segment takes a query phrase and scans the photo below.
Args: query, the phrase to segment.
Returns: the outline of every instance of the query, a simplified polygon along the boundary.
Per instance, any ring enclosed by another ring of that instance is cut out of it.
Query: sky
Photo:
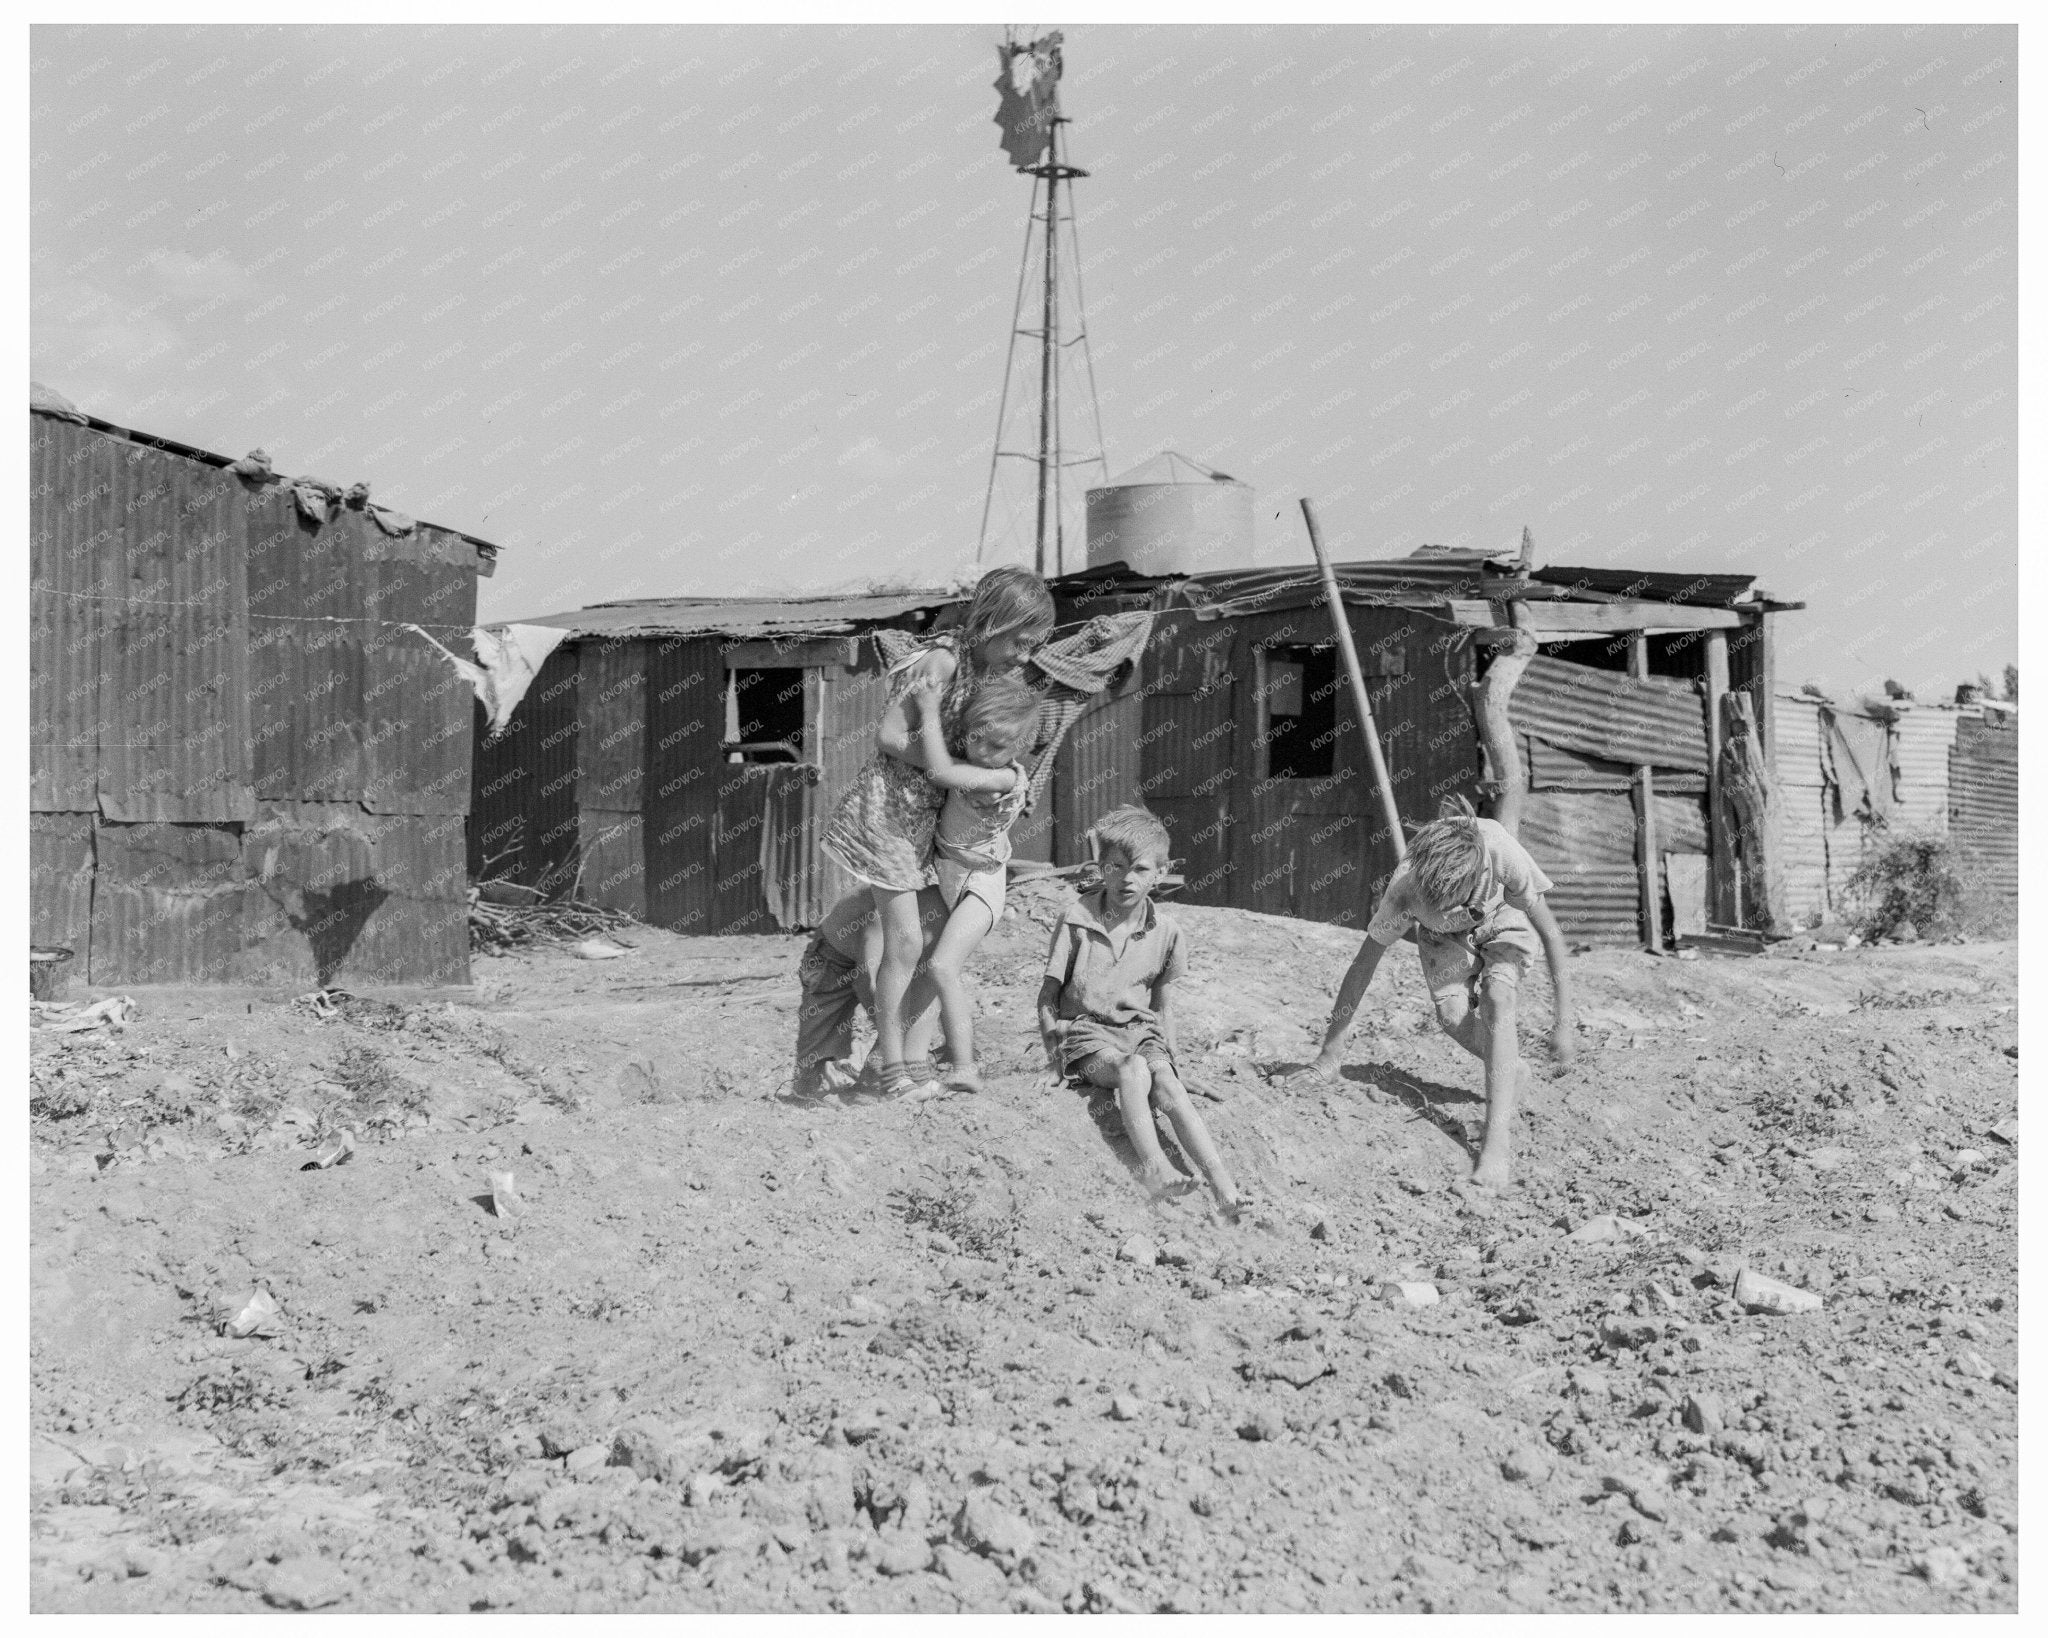
[[[1079,26],[1066,28],[1064,85],[1088,330],[1109,472],[1173,448],[1256,486],[1258,562],[1307,561],[1296,497],[1312,496],[1336,557],[1400,557],[1424,542],[1512,550],[1528,526],[1541,563],[1756,573],[1772,594],[1809,604],[1782,622],[1781,680],[1859,693],[1891,677],[1929,697],[2017,657],[2016,32],[2010,27]],[[282,472],[370,483],[378,501],[503,546],[480,616],[503,620],[620,598],[943,584],[974,569],[1032,188],[997,147],[995,26],[820,27],[39,27],[31,32],[31,374],[101,418],[234,455],[262,446]],[[1081,372],[1068,372],[1068,445],[1094,446]]]

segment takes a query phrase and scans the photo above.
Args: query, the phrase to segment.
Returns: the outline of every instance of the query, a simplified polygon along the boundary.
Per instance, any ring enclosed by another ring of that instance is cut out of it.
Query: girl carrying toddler
[[[965,761],[968,708],[986,679],[1012,676],[1050,634],[1055,619],[1051,595],[1038,575],[1017,566],[1001,566],[981,577],[963,626],[890,669],[890,696],[878,728],[876,752],[855,776],[821,842],[825,853],[868,886],[883,933],[883,954],[875,979],[876,1045],[883,1091],[898,1096],[921,1090],[904,1059],[904,999],[924,947],[916,904],[920,889],[939,882],[934,845],[946,790],[930,776],[923,724],[936,697],[936,732],[953,759]]]

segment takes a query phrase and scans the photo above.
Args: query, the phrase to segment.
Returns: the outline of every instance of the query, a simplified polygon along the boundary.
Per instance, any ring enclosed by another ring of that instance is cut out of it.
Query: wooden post
[[[1368,755],[1396,858],[1405,859],[1406,845],[1389,775],[1382,752],[1361,667],[1332,566],[1324,550],[1312,504],[1306,496],[1299,501],[1318,566],[1339,645],[1358,706]]]
[[[1721,784],[1722,700],[1729,688],[1728,646],[1725,631],[1710,631],[1706,637],[1705,666],[1706,697],[1705,701],[1709,791],[1708,812],[1710,875],[1708,898],[1709,922],[1731,927],[1739,925],[1735,886],[1735,859]]]
[[[1520,757],[1508,711],[1508,701],[1520,677],[1537,652],[1537,642],[1529,631],[1518,629],[1512,633],[1511,645],[1495,653],[1485,674],[1472,687],[1472,710],[1495,790],[1493,818],[1512,836],[1519,836],[1519,822],[1529,782]],[[1510,604],[1519,625],[1522,604]]]
[[[1637,765],[1635,772],[1641,909],[1647,946],[1653,953],[1663,953],[1661,919],[1660,860],[1658,854],[1652,765],[1646,763]],[[1638,633],[1632,636],[1630,644],[1630,676],[1645,681],[1649,676],[1646,634]]]
[[[1723,697],[1722,787],[1731,822],[1730,843],[1740,862],[1742,925],[1774,935],[1788,931],[1779,836],[1778,798],[1768,759],[1757,731],[1753,701],[1746,690],[1732,690]]]

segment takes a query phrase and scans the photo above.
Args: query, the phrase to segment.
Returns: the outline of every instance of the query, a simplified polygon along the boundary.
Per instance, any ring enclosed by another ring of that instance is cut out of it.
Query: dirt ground
[[[1194,951],[1182,1036],[1190,1073],[1224,1098],[1201,1106],[1255,1205],[1233,1228],[1194,1195],[1149,1208],[1107,1106],[1042,1086],[1031,1010],[1056,888],[1022,890],[978,964],[989,1093],[913,1105],[786,1099],[800,940],[630,934],[631,956],[597,965],[559,951],[479,960],[474,1000],[362,1000],[327,1020],[285,996],[145,990],[126,1032],[32,1036],[32,1606],[38,1610],[2016,1610],[2016,950],[1982,942],[1686,961],[1609,950],[1578,961],[1585,1054],[1553,1074],[1535,1017],[1523,1021],[1538,1072],[1521,1132],[1519,1186],[1495,1201],[1458,1190],[1481,1114],[1475,1067],[1432,1029],[1409,947],[1395,952],[1367,1006],[1341,1089],[1297,1078],[1355,937],[1339,929],[1229,911],[1181,909]],[[1823,1310],[1780,1318],[1739,1308],[1730,1286],[1743,1265],[1825,1295]],[[260,1286],[280,1311],[249,1337],[222,1334]],[[341,1126],[358,1145],[343,1165],[302,1171]],[[510,1171],[525,1211],[496,1216],[489,1174]],[[1434,1306],[1385,1301],[1392,1281],[1431,1281]]]

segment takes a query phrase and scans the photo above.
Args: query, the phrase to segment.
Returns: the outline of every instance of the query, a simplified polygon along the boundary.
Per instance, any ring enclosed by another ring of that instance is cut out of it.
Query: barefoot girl
[[[935,883],[934,842],[938,812],[945,794],[926,774],[911,694],[923,686],[938,688],[940,725],[950,748],[959,753],[963,713],[984,678],[1012,673],[1042,644],[1055,622],[1051,597],[1040,577],[1020,567],[1004,566],[989,571],[978,584],[963,627],[892,671],[891,694],[878,730],[876,752],[855,776],[822,840],[822,847],[843,869],[868,884],[883,929],[883,957],[876,975],[877,1051],[884,1090],[897,1094],[915,1091],[917,1083],[904,1063],[904,998],[922,951],[916,899],[920,889]]]

